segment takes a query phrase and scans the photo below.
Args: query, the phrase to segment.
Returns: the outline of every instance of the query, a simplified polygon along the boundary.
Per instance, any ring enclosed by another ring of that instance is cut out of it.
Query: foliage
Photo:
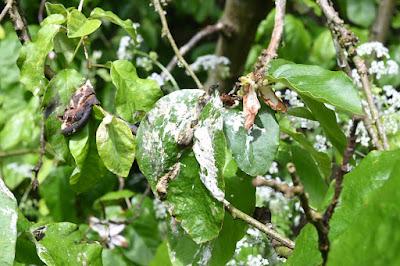
[[[379,119],[388,134],[389,150],[375,152],[364,123],[360,122],[354,137],[355,152],[345,166],[352,119],[365,116],[365,96],[360,89],[360,77],[352,70],[351,78],[335,64],[337,50],[318,4],[309,0],[288,1],[282,42],[277,52],[280,57],[270,62],[263,78],[263,88],[278,96],[288,108],[287,113],[277,112],[268,100],[255,93],[255,100],[261,102],[250,129],[244,128],[250,103],[243,99],[250,94],[243,86],[243,79],[253,68],[261,51],[270,43],[276,9],[271,9],[258,26],[245,65],[240,89],[229,95],[207,85],[206,90],[190,89],[194,83],[182,69],[166,70],[165,66],[174,55],[160,33],[161,27],[158,16],[148,1],[84,1],[83,10],[78,10],[79,1],[46,1],[44,20],[38,23],[39,5],[34,1],[19,1],[28,21],[31,38],[21,45],[10,19],[3,19],[0,29],[0,265],[282,265],[320,265],[324,262],[319,249],[319,233],[307,218],[307,209],[299,199],[304,191],[313,213],[323,214],[335,193],[335,178],[343,167],[349,167],[350,171],[344,175],[341,193],[327,232],[330,242],[326,265],[396,265],[400,263],[399,205],[400,165],[400,100],[398,70],[400,45],[390,34],[386,47],[379,43],[366,42],[378,8],[376,1],[338,1],[339,13],[364,43],[357,48],[358,53],[367,64],[373,99],[381,115]],[[223,17],[223,0],[162,1],[172,32],[178,44],[183,44],[197,31]],[[208,38],[188,52],[185,58],[198,70],[221,71],[221,76],[227,76],[232,59],[210,55],[218,45],[214,38]],[[296,242],[293,250],[270,238],[260,226],[249,226],[249,219],[257,220],[282,237]],[[273,186],[255,186],[259,178],[288,188],[281,191]],[[62,134],[61,130],[71,118],[74,129],[71,134]],[[397,9],[389,32],[397,33],[399,17]],[[95,91],[87,96],[80,88],[92,83]],[[196,74],[205,82],[208,74],[204,71]],[[299,177],[302,186],[294,184],[293,173]],[[31,184],[38,182],[37,191]],[[231,211],[233,205],[240,213]]]

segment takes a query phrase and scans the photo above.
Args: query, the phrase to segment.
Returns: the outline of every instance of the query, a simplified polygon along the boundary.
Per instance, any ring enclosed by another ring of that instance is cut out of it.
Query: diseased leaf
[[[202,172],[192,152],[182,156],[180,163],[180,167],[179,174],[169,182],[167,196],[166,200],[171,207],[169,209],[172,216],[180,223],[182,227],[196,243],[203,243],[217,237],[221,229],[224,216],[224,208],[222,204],[215,199],[201,181],[199,173]]]
[[[21,83],[25,85],[26,89],[32,92],[36,96],[42,95],[44,91],[47,81],[44,75],[45,62],[49,52],[53,50],[54,43],[53,39],[60,29],[61,25],[49,24],[42,27],[41,28],[38,33],[35,41],[27,43],[22,49],[20,58],[22,62],[20,78]]]
[[[96,7],[90,14],[90,18],[107,20],[121,27],[129,34],[132,39],[132,40],[136,41],[136,30],[133,23],[130,19],[124,20],[120,19],[117,15],[110,11],[106,11],[100,8]]]
[[[129,176],[128,175],[135,157],[135,139],[127,123],[120,119],[108,114],[104,118],[98,128],[96,134],[96,139],[97,147],[100,157],[107,169],[116,174],[123,177]]]
[[[278,59],[272,61],[268,70],[267,78],[272,81],[285,83],[286,85],[295,90],[301,95],[307,96],[317,101],[330,104],[343,110],[355,114],[363,114],[362,109],[361,102],[356,89],[351,80],[346,74],[341,71],[329,71],[318,66],[297,64],[282,59]]]
[[[272,113],[264,106],[259,113],[251,130],[247,131],[243,126],[244,119],[242,113],[237,110],[232,109],[224,111],[224,131],[228,142],[228,146],[232,151],[233,156],[239,167],[243,171],[252,176],[262,175],[266,174],[276,154],[279,143],[279,127]]]
[[[126,60],[117,60],[112,63],[111,68],[111,78],[114,85],[117,89],[115,99],[116,112],[125,120],[129,122],[133,122],[137,112],[147,112],[153,107],[155,103],[162,95],[162,93],[156,81],[149,79],[142,79],[138,77],[136,70],[132,63]]]
[[[63,265],[102,265],[101,256],[102,248],[100,244],[94,243],[89,244],[83,241],[84,237],[77,225],[70,223],[62,222],[64,223],[57,223],[40,226],[37,225],[32,227],[31,231],[34,237],[34,242],[36,246],[37,252],[40,258],[45,264],[50,266]]]
[[[67,24],[67,36],[70,38],[76,38],[85,36],[89,35],[95,31],[100,27],[101,23],[101,21],[97,19],[87,19],[80,11],[76,10],[72,10],[72,11],[68,13]]]
[[[3,265],[13,265],[15,254],[15,249],[17,237],[17,221],[18,217],[17,208],[17,202],[14,196],[4,183],[4,182],[0,176],[0,234],[0,251],[1,249],[0,264]]]
[[[137,133],[137,147],[136,158],[140,169],[150,183],[153,191],[156,191],[156,187],[158,179],[168,172],[173,165],[177,162],[181,155],[181,147],[191,143],[193,135],[193,126],[199,117],[201,109],[200,99],[205,96],[204,91],[198,90],[179,90],[167,95],[159,100],[151,111],[149,111],[141,123]]]

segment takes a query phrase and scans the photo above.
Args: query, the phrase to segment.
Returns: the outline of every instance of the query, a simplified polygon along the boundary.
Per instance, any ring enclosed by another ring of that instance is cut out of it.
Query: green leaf
[[[311,205],[316,208],[320,207],[326,193],[328,187],[323,178],[318,170],[318,167],[312,156],[305,150],[296,145],[292,145],[291,149],[293,161],[296,167],[297,173],[298,174],[306,192],[308,193]]]
[[[289,266],[317,266],[322,264],[322,260],[320,252],[318,248],[318,237],[317,233],[315,229],[312,224],[307,224],[301,231],[299,236],[297,237],[296,242],[295,248],[292,254],[288,259],[286,263]]]
[[[57,265],[102,265],[101,256],[102,248],[100,244],[95,243],[89,244],[84,242],[84,237],[77,225],[65,222],[63,223],[57,223],[40,226],[35,226],[31,228],[31,232],[35,237],[34,242],[36,246],[37,252],[40,258],[45,264],[50,266]]]
[[[193,154],[194,153],[184,154],[180,161],[180,168],[179,173],[174,179],[169,182],[166,202],[171,206],[169,210],[172,216],[181,223],[182,228],[187,232],[196,243],[202,243],[208,241],[217,237],[221,229],[224,216],[224,208],[221,202],[216,201],[202,182],[200,178],[200,168]]]
[[[296,64],[280,59],[272,61],[267,74],[268,79],[275,82],[281,82],[295,90],[301,95],[307,96],[317,101],[330,104],[341,109],[354,114],[363,114],[362,109],[361,102],[356,89],[351,80],[346,74],[341,71],[330,71],[317,66]]]
[[[193,133],[191,129],[192,124],[196,122],[199,116],[200,108],[199,102],[201,97],[205,95],[204,91],[198,90],[179,90],[167,95],[158,101],[154,107],[146,116],[140,124],[137,134],[137,147],[136,158],[140,169],[146,177],[154,192],[159,178],[169,171],[172,166],[177,162],[181,155],[181,146],[177,143],[184,140],[189,139]]]
[[[135,193],[129,190],[120,190],[118,191],[113,191],[106,194],[101,197],[95,201],[94,206],[95,208],[99,208],[101,205],[101,203],[105,203],[112,202],[127,198],[130,198],[135,195]]]
[[[41,25],[42,27],[46,25],[52,24],[61,25],[65,23],[66,19],[63,15],[59,14],[52,14],[45,18],[41,23]]]
[[[137,112],[147,112],[153,107],[155,103],[162,95],[162,93],[156,81],[148,79],[142,79],[138,77],[136,70],[132,63],[126,60],[117,60],[112,63],[111,68],[111,78],[114,85],[117,89],[115,97],[115,103],[117,114],[121,116],[125,120],[132,123]]]
[[[67,24],[67,36],[70,38],[76,38],[85,36],[89,35],[95,31],[100,27],[101,23],[101,21],[97,19],[87,19],[81,12],[77,10],[73,10],[72,12],[68,13]]]
[[[335,112],[326,107],[325,105],[306,96],[302,96],[302,98],[305,103],[311,111],[316,119],[318,120],[323,130],[330,141],[334,147],[338,150],[340,154],[343,154],[346,146],[347,140],[345,135],[338,124],[336,117]]]
[[[234,109],[227,110],[223,113],[224,117],[224,131],[228,142],[228,146],[232,151],[233,156],[239,167],[243,171],[252,176],[263,175],[267,172],[276,154],[279,143],[279,127],[273,114],[264,107],[258,114],[253,128],[248,133],[244,126],[244,117],[242,112]]]
[[[356,24],[365,28],[368,28],[374,21],[376,16],[376,12],[375,1],[373,0],[347,0],[346,3],[346,8],[347,18],[352,22]]]
[[[61,4],[57,4],[46,2],[45,5],[46,11],[48,15],[56,14],[60,14],[64,16],[65,17],[67,17],[68,13],[67,9]]]
[[[104,19],[109,21],[121,27],[129,34],[132,39],[132,40],[136,41],[136,34],[137,36],[136,30],[133,23],[130,19],[124,20],[120,19],[117,15],[110,11],[105,11],[102,9],[97,7],[91,12],[90,17],[90,18],[99,19]]]
[[[385,152],[372,152],[350,173],[344,177],[343,189],[338,206],[331,220],[331,229],[329,235],[331,242],[331,249],[328,259],[328,265],[396,265],[400,263],[398,252],[400,245],[400,233],[396,229],[400,221],[400,207],[398,203],[400,199],[400,193],[399,189],[400,183],[400,150]]]
[[[15,253],[15,248],[17,237],[17,221],[18,217],[17,208],[17,202],[14,196],[11,192],[6,186],[1,177],[0,179],[0,237],[0,251],[1,249],[0,264],[3,265],[13,265]]]
[[[46,178],[40,186],[40,195],[45,201],[48,208],[53,221],[58,222],[64,221],[73,222],[77,221],[76,201],[76,197],[69,184],[69,177],[73,171],[73,167],[67,166],[60,166],[53,169]]]
[[[327,69],[330,69],[335,66],[336,62],[336,52],[332,38],[331,32],[327,29],[324,29],[315,39],[311,50],[309,60],[311,64],[318,65]]]
[[[171,262],[169,257],[168,250],[167,242],[163,242],[158,248],[154,258],[150,263],[149,266],[157,266],[161,265],[166,266],[172,266]]]
[[[312,113],[308,108],[304,107],[293,107],[288,109],[287,114],[293,116],[304,118],[309,120],[316,121],[316,119]]]
[[[47,81],[44,75],[44,70],[45,62],[49,52],[53,50],[54,42],[53,40],[55,36],[59,31],[61,26],[53,24],[49,24],[42,27],[37,34],[37,37],[35,41],[26,44],[21,52],[21,59],[24,59],[21,68],[21,77],[20,79],[21,83],[25,85],[26,89],[32,92],[35,96],[42,95],[46,85]]]
[[[76,167],[70,178],[70,183],[73,189],[77,192],[83,192],[92,189],[94,185],[98,183],[101,178],[105,176],[105,168],[100,157],[99,158],[95,140],[95,126],[94,121],[90,121],[84,128],[72,136],[69,142],[69,148],[73,157],[74,157],[76,163]]]
[[[209,242],[197,244],[178,226],[168,232],[168,243],[170,258],[173,265],[186,265],[190,264],[199,265],[211,265],[215,266],[224,265],[229,261],[235,252],[236,244],[244,235],[247,227],[246,223],[240,220],[233,218],[230,213],[226,213],[224,219],[223,226],[217,238]],[[253,213],[255,202],[255,190],[251,183],[251,178],[242,172],[239,171],[231,176],[225,176],[226,184],[226,192],[227,198],[233,205],[249,215]]]
[[[97,147],[100,157],[107,168],[109,170],[117,175],[124,177],[128,176],[135,157],[135,140],[128,124],[122,120],[108,114],[102,121],[97,130],[96,135],[96,139]]]

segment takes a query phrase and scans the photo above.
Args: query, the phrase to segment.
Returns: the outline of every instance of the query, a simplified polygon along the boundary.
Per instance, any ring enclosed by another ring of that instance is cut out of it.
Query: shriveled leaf
[[[70,38],[76,38],[85,36],[89,35],[95,31],[100,27],[101,23],[101,21],[97,19],[89,19],[84,16],[81,12],[77,10],[74,10],[68,13],[67,24],[67,36]]]
[[[96,7],[90,14],[90,18],[107,20],[123,28],[130,36],[135,42],[136,38],[136,34],[137,36],[136,30],[133,23],[130,19],[124,20],[120,19],[117,15],[110,11],[106,11],[100,8]]]
[[[244,125],[245,129],[248,130],[253,126],[255,120],[259,110],[261,106],[257,97],[257,95],[252,86],[249,86],[249,90],[247,91],[243,97],[243,113],[245,118]]]
[[[42,95],[44,91],[47,81],[44,75],[45,62],[49,52],[53,50],[54,43],[53,39],[60,29],[61,25],[49,24],[44,26],[40,29],[34,42],[27,43],[23,48],[21,52],[21,58],[23,62],[21,68],[20,80],[22,84],[24,84],[27,90],[31,91],[35,96]]]
[[[173,165],[177,162],[181,155],[181,147],[190,144],[193,136],[193,125],[198,119],[201,110],[200,99],[205,96],[204,91],[198,90],[181,90],[172,93],[164,97],[157,102],[155,106],[146,116],[140,125],[137,134],[137,162],[142,172],[146,177],[155,192],[158,179],[168,172]]]
[[[296,64],[282,59],[278,59],[272,61],[268,70],[267,78],[272,81],[285,83],[286,85],[295,90],[301,95],[307,96],[317,101],[330,104],[343,110],[355,114],[363,114],[362,110],[361,101],[358,95],[357,91],[349,77],[341,71],[330,71],[317,66]]]
[[[0,264],[3,265],[13,265],[15,254],[15,249],[17,237],[17,221],[18,217],[17,208],[17,202],[14,196],[4,183],[4,182],[0,176],[0,234],[0,251],[1,249]]]
[[[252,176],[261,175],[266,174],[275,156],[279,142],[279,127],[275,119],[273,114],[264,107],[258,114],[255,123],[250,131],[247,131],[243,126],[244,117],[242,113],[233,109],[224,111],[224,130],[228,143],[228,147],[232,150],[233,156],[239,167],[243,171]]]
[[[111,68],[111,78],[114,85],[117,89],[115,97],[115,103],[117,114],[121,116],[125,120],[129,122],[134,122],[134,117],[138,114],[135,112],[147,112],[153,107],[155,103],[162,95],[162,93],[156,81],[149,79],[142,79],[138,77],[136,70],[132,63],[126,60],[117,60],[112,63]]]
[[[120,119],[108,114],[102,121],[97,130],[96,137],[97,149],[102,160],[107,169],[116,174],[124,177],[128,176],[131,167],[135,157],[135,139],[127,123]]]
[[[40,226],[35,226],[30,229],[35,238],[34,242],[36,246],[37,252],[41,260],[47,265],[102,265],[101,256],[102,248],[100,244],[96,243],[92,243],[90,244],[84,241],[84,237],[77,225],[65,222],[63,223],[57,223]]]

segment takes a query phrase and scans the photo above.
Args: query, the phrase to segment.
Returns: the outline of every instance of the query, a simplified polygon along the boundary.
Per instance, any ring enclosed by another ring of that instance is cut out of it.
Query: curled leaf
[[[258,89],[262,98],[265,103],[272,109],[276,111],[285,112],[287,111],[287,107],[286,106],[279,97],[275,95],[274,91],[269,87],[268,86],[264,86]]]
[[[247,91],[245,95],[243,97],[243,111],[245,118],[244,126],[247,130],[251,128],[254,124],[255,118],[258,112],[261,107],[255,91],[253,86],[249,85],[247,85]]]

